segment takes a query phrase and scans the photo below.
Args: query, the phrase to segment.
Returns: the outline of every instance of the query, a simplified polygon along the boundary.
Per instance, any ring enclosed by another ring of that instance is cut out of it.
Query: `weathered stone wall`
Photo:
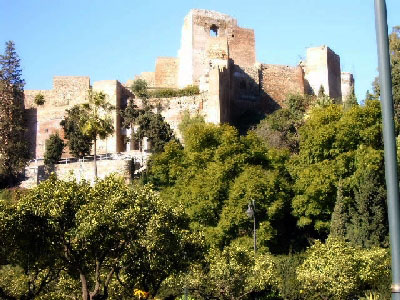
[[[31,156],[34,158],[43,158],[45,151],[45,142],[51,134],[58,132],[63,139],[64,135],[60,123],[64,118],[66,110],[77,104],[81,104],[87,102],[87,93],[90,87],[90,81],[88,77],[69,76],[55,76],[52,90],[29,90],[25,91],[25,102],[27,122],[28,126],[27,131],[27,138],[29,142]],[[97,147],[98,153],[117,152],[123,151],[124,147],[123,137],[121,135],[121,124],[119,112],[121,105],[121,98],[128,97],[129,91],[124,94],[125,89],[117,80],[107,80],[94,83],[93,90],[98,91],[103,91],[107,96],[107,100],[117,108],[111,112],[115,129],[115,133],[111,137],[104,141],[100,141]],[[39,93],[44,94],[45,104],[41,106],[36,106],[33,101],[34,97]],[[70,157],[68,148],[65,147],[63,157]]]
[[[259,99],[260,93],[260,85],[261,69],[260,65],[254,65],[251,67],[242,67],[235,64],[231,64],[232,82],[232,90],[233,100],[236,101],[240,100],[253,102]]]
[[[158,57],[156,61],[155,74],[155,87],[172,88],[177,88],[178,86],[179,59],[172,57]]]
[[[249,67],[253,66],[256,62],[255,41],[254,29],[247,29],[238,27],[234,27],[232,33],[228,36],[229,52],[229,58],[233,60],[235,64],[244,67]]]
[[[209,92],[207,98],[207,100],[204,105],[203,114],[205,117],[206,122],[217,124],[229,122],[231,118],[230,111],[230,76],[229,69],[224,66],[216,66],[210,70],[209,75],[210,82],[209,83]]]
[[[53,90],[28,90],[24,91],[27,122],[27,138],[30,146],[29,148],[32,158],[43,158],[45,151],[45,142],[51,134],[58,132],[63,139],[63,131],[60,125],[61,121],[64,117],[66,110],[76,104],[80,104],[86,102],[87,93],[90,87],[90,81],[89,77],[83,76],[55,76],[53,79]],[[43,94],[45,102],[44,105],[38,106],[34,103],[34,99],[37,94]],[[70,155],[67,147],[63,155],[64,157]]]
[[[304,94],[305,90],[304,83],[303,71],[300,66],[294,67],[281,65],[261,64],[261,85],[263,93],[265,94],[264,97],[269,97],[281,107],[283,106],[284,101],[288,95],[293,94]]]
[[[149,103],[155,107],[156,107],[155,111],[160,113],[164,118],[180,139],[180,133],[177,126],[181,123],[184,113],[188,111],[191,116],[198,114],[204,115],[205,110],[204,109],[205,104],[208,100],[208,95],[205,93],[199,95],[167,98],[157,98],[149,99]]]
[[[90,87],[90,78],[86,76],[53,76],[53,90],[25,90],[25,108],[37,107],[34,103],[34,97],[39,93],[43,94],[45,99],[45,103],[43,107],[53,107],[70,106],[83,103],[86,101],[87,93]]]
[[[135,76],[133,80],[128,80],[125,85],[129,87],[132,86],[133,82],[138,79],[142,79],[146,81],[149,88],[150,87],[155,87],[155,72],[143,72],[138,75]]]
[[[59,179],[65,180],[75,178],[79,181],[82,180],[86,180],[90,182],[94,182],[94,177],[93,162],[74,162],[76,163],[62,164],[56,164],[56,172]],[[97,170],[99,178],[103,178],[112,173],[116,173],[120,176],[127,178],[129,177],[129,173],[127,167],[128,161],[124,160],[97,160]]]
[[[354,79],[353,74],[346,72],[342,72],[341,75],[341,86],[342,100],[345,101],[352,92],[354,87]]]
[[[89,162],[76,162],[65,164],[59,164],[55,165],[55,169],[53,170],[57,175],[58,178],[62,180],[70,180],[75,179],[79,181],[84,180],[94,183],[94,166],[93,160]],[[130,176],[128,168],[128,160],[120,159],[115,159],[113,160],[97,160],[97,166],[98,178],[104,178],[112,173],[114,173],[124,178],[129,179]],[[26,188],[34,188],[40,181],[44,180],[48,177],[49,173],[46,173],[42,160],[37,162],[33,162],[25,168],[25,180],[21,183],[21,187]]]

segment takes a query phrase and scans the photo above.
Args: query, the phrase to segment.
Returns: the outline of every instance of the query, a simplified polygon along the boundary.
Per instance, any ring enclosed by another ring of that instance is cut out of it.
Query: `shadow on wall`
[[[260,82],[263,82],[263,75],[260,68],[256,67],[248,68],[243,68],[237,65],[232,60],[230,61],[231,75],[231,124],[238,128],[240,134],[246,134],[247,131],[258,124],[268,114],[269,114],[282,107],[274,99],[263,90]]]
[[[37,108],[31,108],[25,110],[25,120],[27,128],[26,135],[26,140],[28,141],[30,152],[30,157],[35,159],[36,155],[37,131],[38,122],[37,117]]]

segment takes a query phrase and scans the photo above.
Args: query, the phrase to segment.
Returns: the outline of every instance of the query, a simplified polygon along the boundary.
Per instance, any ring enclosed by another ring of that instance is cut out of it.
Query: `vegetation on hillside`
[[[167,88],[163,88],[149,89],[148,85],[146,81],[142,79],[137,79],[132,83],[131,89],[134,93],[136,97],[144,99],[153,98],[170,98],[175,97],[190,96],[200,94],[199,86],[194,85],[189,85],[186,87],[181,89]]]

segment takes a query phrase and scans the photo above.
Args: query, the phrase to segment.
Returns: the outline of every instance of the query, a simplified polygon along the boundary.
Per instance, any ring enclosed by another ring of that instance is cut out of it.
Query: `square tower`
[[[244,29],[237,26],[237,20],[228,15],[213,11],[201,9],[192,9],[186,17],[182,28],[181,45],[178,55],[179,61],[178,82],[178,86],[182,88],[190,84],[198,84],[201,77],[209,72],[211,66],[210,62],[214,57],[216,52],[222,53],[226,50],[224,45],[228,44],[228,52],[224,60],[230,58],[238,65],[255,65],[255,44],[254,31],[251,29]],[[216,45],[220,45],[225,49],[216,49]]]
[[[340,57],[326,45],[318,47],[310,48],[307,49],[307,59],[304,67],[305,77],[313,93],[317,95],[321,86],[324,88],[325,94],[332,98],[341,100],[342,96],[341,91],[341,78]]]

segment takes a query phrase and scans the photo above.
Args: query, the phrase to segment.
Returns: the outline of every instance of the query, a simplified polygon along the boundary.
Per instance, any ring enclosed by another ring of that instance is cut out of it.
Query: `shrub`
[[[61,158],[64,147],[65,146],[63,141],[58,134],[57,132],[56,134],[54,134],[50,135],[49,139],[45,142],[46,149],[44,157],[44,161],[45,165],[53,165],[57,163]]]
[[[330,238],[324,244],[318,241],[306,251],[307,257],[303,263],[297,270],[297,278],[302,284],[303,291],[307,299],[346,299],[350,296],[355,295],[359,286],[359,280],[358,271],[359,269],[358,260],[355,255],[356,249],[349,246],[342,240]]]
[[[39,106],[44,105],[45,101],[44,95],[40,93],[36,95],[34,99],[34,103]]]
[[[380,299],[390,299],[390,257],[388,249],[380,248],[362,249],[353,247],[349,244],[340,239],[334,238],[328,238],[325,244],[318,241],[305,252],[307,256],[303,263],[297,268],[297,280],[301,283],[303,295],[307,299],[347,299],[370,294],[379,295]]]
[[[188,86],[182,89],[165,88],[153,90],[149,95],[152,98],[169,98],[174,97],[189,96],[196,95],[200,93],[199,87],[194,85],[188,85]]]
[[[300,293],[301,289],[301,282],[297,279],[296,274],[296,270],[304,261],[306,257],[303,252],[298,254],[282,255],[275,258],[276,269],[277,275],[277,281],[278,283],[277,288],[281,297],[286,300],[296,300],[305,299],[303,293]]]

